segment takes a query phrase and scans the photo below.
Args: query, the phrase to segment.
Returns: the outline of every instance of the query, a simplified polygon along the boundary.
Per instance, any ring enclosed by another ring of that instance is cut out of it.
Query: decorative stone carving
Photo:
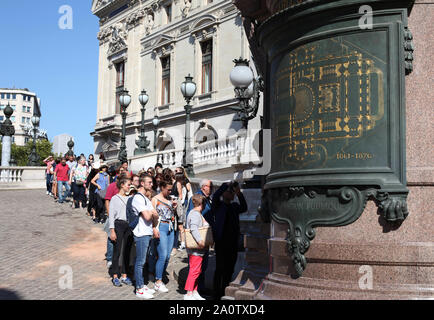
[[[151,33],[155,23],[154,20],[154,14],[150,11],[148,11],[147,14],[145,29],[146,36],[147,35],[149,35]]]
[[[132,13],[128,16],[126,21],[127,27],[128,28],[132,28],[136,26],[137,26],[143,17],[145,17],[146,14],[144,9],[140,9]]]
[[[409,75],[413,70],[413,53],[414,51],[413,36],[411,32],[407,26],[404,31],[404,39],[405,59],[405,65],[406,75]]]
[[[184,18],[188,16],[190,10],[192,5],[192,1],[190,0],[183,0],[184,3],[182,9],[182,17],[184,17]]]
[[[121,50],[127,47],[127,39],[128,33],[126,29],[126,24],[121,22],[120,22],[110,27],[111,33],[111,37],[109,41],[109,54],[111,54]]]

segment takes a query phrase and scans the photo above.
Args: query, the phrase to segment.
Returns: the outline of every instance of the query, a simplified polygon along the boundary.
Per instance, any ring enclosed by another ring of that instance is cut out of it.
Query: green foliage
[[[33,141],[31,140],[24,146],[17,146],[16,144],[12,144],[11,151],[12,156],[15,160],[17,162],[17,166],[28,166],[29,157],[31,153],[33,146]],[[40,167],[45,165],[43,161],[45,159],[52,154],[52,144],[47,140],[38,140],[36,143],[36,151],[40,159]],[[0,156],[1,158],[1,153],[2,145],[0,141]]]

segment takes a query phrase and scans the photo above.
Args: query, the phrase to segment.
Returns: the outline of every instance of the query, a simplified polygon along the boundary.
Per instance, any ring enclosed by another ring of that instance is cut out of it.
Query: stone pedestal
[[[247,298],[261,299],[434,299],[434,225],[432,221],[434,197],[433,196],[434,176],[432,140],[434,141],[432,122],[432,103],[434,97],[432,91],[434,67],[432,66],[433,46],[432,36],[434,28],[431,22],[434,17],[434,5],[425,0],[414,5],[408,21],[409,28],[412,32],[415,50],[413,71],[406,79],[406,155],[407,185],[409,192],[407,200],[409,215],[401,224],[387,222],[379,215],[379,211],[373,201],[369,201],[360,217],[352,224],[336,227],[315,227],[316,234],[306,254],[307,264],[302,276],[298,278],[293,277],[294,271],[293,262],[288,251],[287,235],[288,225],[272,222],[268,254],[262,256],[262,264],[254,262],[249,268],[263,265],[264,260],[270,262],[268,276],[261,277],[263,281],[259,288],[252,285],[248,295],[243,294],[242,286],[249,287],[248,283],[234,282],[226,292],[239,299]],[[248,273],[247,266],[243,273]]]

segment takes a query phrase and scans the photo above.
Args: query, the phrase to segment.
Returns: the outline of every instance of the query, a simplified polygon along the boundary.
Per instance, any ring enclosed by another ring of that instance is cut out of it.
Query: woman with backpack
[[[74,204],[73,208],[79,208],[81,204],[81,206],[85,209],[86,201],[86,181],[88,174],[88,168],[86,165],[86,159],[83,157],[81,157],[78,162],[77,166],[72,169],[70,175],[70,182],[73,187],[73,204]],[[72,182],[73,181],[76,183],[72,184]]]
[[[157,210],[159,217],[159,224],[157,227],[156,239],[158,237],[157,244],[158,259],[156,263],[155,280],[154,290],[162,292],[168,292],[168,290],[162,281],[163,275],[168,265],[173,247],[174,243],[176,217],[175,219],[177,203],[176,200],[171,200],[170,194],[171,195],[173,184],[170,175],[167,175],[160,183],[160,193],[152,199],[152,205]]]
[[[105,213],[104,215],[105,207],[105,195],[108,187],[110,183],[109,176],[107,172],[108,168],[107,164],[100,164],[100,172],[96,174],[94,178],[92,179],[91,184],[96,187],[95,192],[95,215],[96,215],[93,221],[96,223],[105,223]]]

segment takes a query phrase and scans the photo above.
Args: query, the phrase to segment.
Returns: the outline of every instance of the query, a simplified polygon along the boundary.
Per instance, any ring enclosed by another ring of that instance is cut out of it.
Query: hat
[[[100,161],[95,161],[97,162],[92,163],[92,168],[97,170],[100,169],[101,163]]]
[[[132,184],[131,184],[130,188],[128,192],[129,193],[126,193],[127,196],[131,194],[132,191],[138,191],[136,187]]]

